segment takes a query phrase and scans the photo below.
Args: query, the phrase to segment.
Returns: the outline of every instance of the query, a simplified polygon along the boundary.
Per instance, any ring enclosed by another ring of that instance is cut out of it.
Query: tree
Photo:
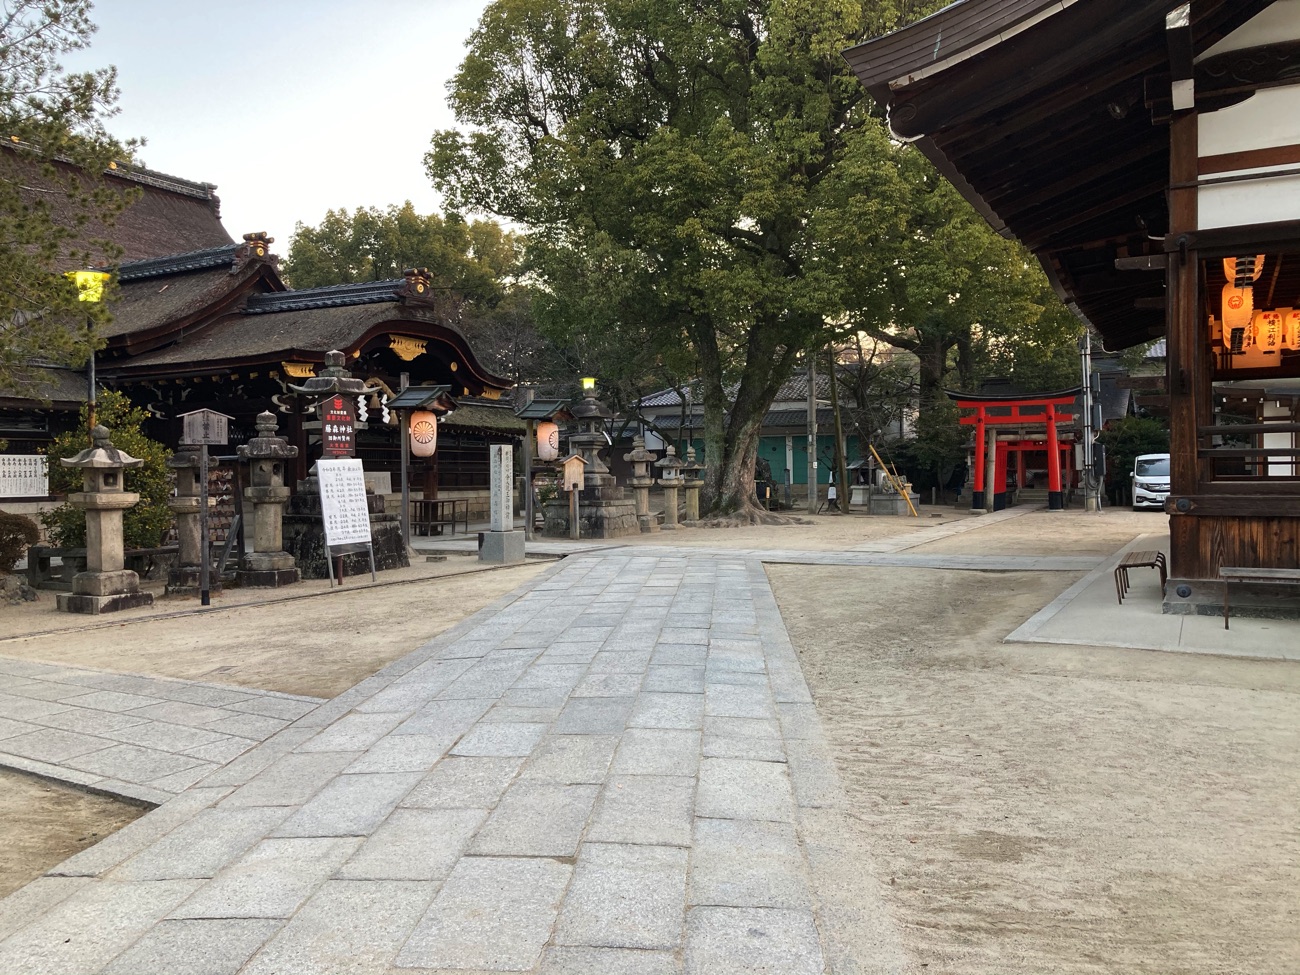
[[[316,228],[297,223],[282,270],[285,279],[298,289],[345,283],[399,279],[408,268],[428,268],[435,287],[447,289],[457,304],[468,303],[484,309],[499,303],[523,256],[518,238],[490,220],[467,223],[455,215],[418,215],[410,201],[384,209],[372,208],[330,210]]]
[[[971,391],[991,375],[1013,376],[1031,391],[1048,391],[1079,383],[1075,341],[1082,328],[1052,291],[1037,261],[1019,243],[999,237],[959,193],[910,147],[899,154],[899,171],[906,195],[907,224],[879,278],[877,266],[862,265],[856,291],[863,299],[847,318],[847,326],[913,353],[918,361],[918,396],[922,413],[944,398],[943,386],[951,384]],[[1073,366],[1063,368],[1072,355]]]
[[[879,32],[942,4],[854,3],[793,4],[774,0],[713,0],[686,6],[654,0],[496,0],[487,7],[451,89],[451,103],[466,131],[436,132],[426,163],[434,184],[456,208],[496,214],[530,227],[530,258],[551,305],[541,313],[548,327],[596,331],[617,326],[625,347],[663,358],[685,349],[701,381],[710,496],[714,510],[759,518],[752,500],[757,442],[764,413],[804,353],[825,346],[831,322],[856,305],[854,265],[875,266],[905,225],[896,149],[840,53],[866,31]]]
[[[0,387],[23,395],[40,396],[41,363],[81,365],[97,344],[94,326],[107,320],[107,305],[79,301],[75,287],[61,274],[69,267],[109,263],[121,253],[114,245],[93,235],[134,199],[133,195],[107,186],[99,174],[127,159],[134,143],[118,144],[104,129],[104,120],[115,113],[116,81],[114,68],[82,73],[67,73],[58,62],[61,55],[84,48],[95,28],[89,19],[90,0],[4,0],[0,7],[0,123],[8,143],[0,154]]]
[[[125,395],[114,390],[102,390],[97,407],[97,423],[110,428],[112,444],[129,455],[145,461],[142,466],[125,470],[123,485],[126,491],[140,494],[139,502],[123,514],[123,529],[126,548],[153,548],[160,545],[174,518],[166,503],[171,493],[171,475],[166,463],[169,453],[167,447],[143,435],[141,425],[150,418],[148,412],[134,406]],[[78,428],[55,438],[48,451],[48,472],[52,493],[65,495],[82,489],[83,472],[79,469],[66,467],[59,463],[60,458],[71,458],[87,447],[86,428],[88,419],[87,408],[82,406]],[[85,511],[66,503],[41,515],[42,521],[53,542],[61,547],[85,547]]]

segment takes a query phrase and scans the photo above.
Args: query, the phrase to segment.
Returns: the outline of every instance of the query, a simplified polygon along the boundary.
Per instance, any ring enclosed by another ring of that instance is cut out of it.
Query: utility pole
[[[807,423],[808,427],[807,440],[807,482],[808,486],[807,511],[813,515],[817,512],[818,502],[816,444],[817,438],[816,368],[815,352],[810,349],[807,353]]]
[[[1082,481],[1084,492],[1084,506],[1086,512],[1100,512],[1099,485],[1094,469],[1094,441],[1097,434],[1095,413],[1100,412],[1095,409],[1096,404],[1093,393],[1093,380],[1091,364],[1091,338],[1090,331],[1086,329],[1079,343],[1081,359],[1083,413],[1082,472]]]

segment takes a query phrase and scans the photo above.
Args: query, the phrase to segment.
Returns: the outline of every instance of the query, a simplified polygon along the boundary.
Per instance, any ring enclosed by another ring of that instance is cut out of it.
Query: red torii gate
[[[1017,440],[995,441],[995,469],[993,489],[993,510],[1006,508],[1006,475],[1010,452],[1017,455],[1016,484],[1023,488],[1026,474],[1025,452],[1045,452],[1048,481],[1048,506],[1051,511],[1064,509],[1063,470],[1071,470],[1068,457],[1073,448],[1073,437],[1063,442],[1058,433],[1057,425],[1060,420],[1072,425],[1079,389],[1076,389],[1036,396],[948,393],[962,411],[975,411],[960,417],[959,423],[975,427],[975,454],[972,510],[985,508],[986,452],[989,427],[996,438],[999,426],[1021,428],[1022,436]],[[1042,436],[1034,428],[1042,428]]]

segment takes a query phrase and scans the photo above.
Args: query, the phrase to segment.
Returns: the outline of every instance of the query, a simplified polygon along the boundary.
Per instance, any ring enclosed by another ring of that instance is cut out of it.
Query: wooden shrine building
[[[1300,4],[1291,0],[961,0],[920,22],[848,50],[846,59],[886,114],[895,137],[915,144],[999,232],[1021,239],[1039,258],[1060,296],[1113,350],[1165,337],[1168,347],[1166,390],[1171,426],[1170,569],[1165,611],[1185,614],[1218,607],[1220,566],[1300,569],[1300,440],[1295,406],[1300,383]]]
[[[207,407],[230,416],[231,449],[255,435],[255,416],[267,408],[278,412],[281,434],[298,447],[296,479],[302,479],[319,452],[320,425],[312,406],[290,389],[316,373],[328,351],[343,351],[352,374],[380,391],[359,406],[357,452],[369,472],[391,473],[392,490],[399,491],[399,430],[384,403],[398,392],[404,376],[411,385],[444,385],[450,394],[436,412],[447,413],[438,453],[411,466],[412,488],[434,498],[443,485],[462,495],[482,493],[486,505],[489,442],[520,438],[524,429],[500,396],[513,384],[485,369],[457,325],[455,304],[433,288],[427,270],[410,270],[402,279],[293,290],[281,279],[265,233],[233,240],[221,224],[214,187],[126,166],[104,175],[107,182],[140,193],[106,233],[126,251],[114,267],[117,297],[111,307],[113,322],[100,333],[107,345],[95,356],[98,385],[119,390],[153,415],[144,432],[171,447],[178,445],[181,414]],[[86,401],[86,381],[79,371],[52,369],[34,396],[0,390],[0,434],[14,455],[39,453],[56,434],[75,425],[79,406]]]

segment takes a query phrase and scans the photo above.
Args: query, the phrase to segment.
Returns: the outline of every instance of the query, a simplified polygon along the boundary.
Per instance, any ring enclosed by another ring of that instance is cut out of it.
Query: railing
[[[449,527],[454,535],[457,524],[463,524],[466,534],[469,529],[469,499],[429,499],[429,500],[411,500],[411,523],[410,528],[412,535],[443,535],[445,527]]]

